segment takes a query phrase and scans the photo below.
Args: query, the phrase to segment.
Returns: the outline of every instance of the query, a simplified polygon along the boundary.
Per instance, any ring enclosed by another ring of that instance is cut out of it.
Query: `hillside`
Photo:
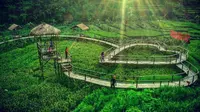
[[[200,82],[199,78],[200,64],[200,15],[199,0],[0,0],[0,7],[0,81],[0,112],[27,112],[25,111],[58,112],[145,112],[153,111],[164,112],[200,112]],[[83,31],[79,26],[81,22],[89,28]],[[110,87],[112,80],[116,81],[114,89]],[[35,32],[40,32],[43,34],[33,34],[33,28],[39,29]],[[16,28],[9,28],[13,23]],[[176,35],[171,34],[176,31]]]

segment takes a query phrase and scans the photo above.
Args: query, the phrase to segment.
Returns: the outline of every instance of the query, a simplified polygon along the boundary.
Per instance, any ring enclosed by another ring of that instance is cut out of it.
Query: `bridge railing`
[[[176,63],[181,62],[186,60],[188,56],[188,50],[179,46],[175,46],[169,47],[165,46],[165,44],[164,43],[162,47],[159,42],[155,41],[145,41],[137,40],[132,42],[131,43],[127,43],[124,45],[119,45],[121,46],[117,48],[111,52],[107,53],[106,56],[107,56],[109,60],[110,59],[114,60],[116,62],[118,60],[122,60],[127,62],[128,63],[130,61],[149,61],[153,63],[157,61],[167,62],[172,63],[174,60],[175,62],[173,63]],[[132,43],[138,44],[139,41],[141,45],[144,43],[150,44],[148,45],[144,45],[147,46],[154,46],[158,48],[160,50],[164,50],[164,49],[169,52],[176,53],[172,55],[160,56],[156,56],[144,57],[146,58],[142,57],[130,57],[130,56],[128,57],[124,55],[116,55],[118,54],[120,50],[128,48],[132,46],[134,44]],[[184,56],[186,57],[183,57]]]
[[[159,81],[165,82],[172,81],[170,82],[175,81],[177,81],[181,79],[185,74],[185,72],[181,72],[183,73],[172,74],[166,75],[167,74],[163,75],[155,75],[139,76],[123,76],[117,77],[117,81],[122,82],[130,82],[130,81],[134,83],[136,83],[137,81],[135,80],[138,80],[138,83],[140,82],[145,83],[143,82],[148,83],[161,82]],[[102,72],[98,72],[93,70],[85,69],[74,66],[73,67],[73,72],[76,73],[77,73],[87,78],[88,77],[92,78],[96,78],[104,80],[110,80],[113,74],[109,73]]]
[[[175,55],[161,56],[152,56],[140,57],[136,55],[135,56],[133,55],[134,56],[119,55],[109,55],[111,59],[111,57],[112,57],[111,61],[112,60],[115,62],[119,61],[117,60],[124,61],[128,64],[129,62],[134,61],[137,63],[139,63],[141,61],[147,61],[151,63],[152,64],[154,64],[159,61],[159,62],[163,62],[176,63],[180,60],[178,60],[179,55],[177,54],[173,54]]]
[[[188,53],[188,50],[180,46],[178,46],[170,45],[170,46],[165,44],[165,43],[157,41],[157,40],[143,39],[136,39],[134,40],[126,42],[128,43],[123,43],[125,44],[120,46],[123,46],[130,45],[134,43],[145,43],[157,45],[159,50],[161,49],[159,48],[163,48],[167,50],[175,51],[179,51],[186,54]]]
[[[195,65],[188,61],[186,61],[180,64],[182,64],[182,69],[184,66],[184,64],[187,69],[188,74],[187,72],[188,75],[191,71],[193,75],[199,76],[199,72],[200,74],[199,70]]]
[[[112,47],[110,48],[105,51],[104,50],[104,55],[107,56],[114,50],[117,48],[114,47]]]
[[[189,51],[188,50],[180,46],[172,46],[168,47],[165,47],[166,50],[177,51],[179,52],[182,57],[183,54],[186,55],[186,59],[187,59],[189,54],[188,55]]]
[[[187,86],[192,84],[196,81],[198,76],[197,77],[198,72],[191,76],[187,76],[185,77],[183,76],[187,74],[185,72],[176,74],[168,75],[158,75],[140,76],[136,76],[128,77],[118,78],[116,79],[116,83],[128,83],[128,84],[132,83],[134,87],[134,84],[136,88],[139,88],[137,87],[141,85],[139,84],[156,84],[160,86],[165,86],[169,85],[178,86]],[[95,78],[102,80],[109,81],[111,80],[111,74],[107,74],[102,72],[98,72],[90,70],[78,68],[79,67],[75,67],[76,71],[75,73],[81,74],[83,76],[85,81],[88,79]],[[108,77],[106,77],[102,75],[106,75]],[[81,71],[79,70],[81,69]],[[73,71],[75,71],[74,69]]]
[[[185,61],[187,62],[182,63],[182,68],[187,67],[187,69],[186,74],[189,75],[184,78],[180,79],[179,80],[179,75],[182,76],[179,74],[184,74],[182,73],[169,76],[171,78],[168,78],[168,74],[166,77],[165,75],[161,75],[145,76],[138,76],[132,77],[132,79],[129,77],[125,77],[125,79],[121,79],[117,78],[117,82],[121,82],[119,81],[126,82],[132,82],[137,85],[136,86],[136,88],[138,84],[146,82],[147,83],[151,83],[160,82],[160,84],[161,86],[163,82],[164,83],[168,82],[168,86],[169,84],[170,86],[171,82],[178,82],[179,86],[184,85],[186,84],[184,83],[188,83],[188,85],[192,84],[193,83],[197,80],[199,72],[199,71],[194,65],[189,62]],[[80,68],[76,67],[73,67],[73,71],[75,72],[79,72],[81,74],[85,74],[82,76],[85,76],[85,80],[88,77],[92,77],[106,80],[110,80],[110,78],[106,78],[109,77],[111,77],[111,74],[104,73],[102,72],[98,72],[90,70]],[[10,40],[4,43],[6,43],[20,40],[24,40],[28,38],[32,39],[35,38],[31,36],[31,37],[24,38],[12,40]],[[188,51],[186,49],[182,49],[183,53],[187,53],[188,55]],[[106,74],[107,76],[108,77],[104,77]],[[180,50],[179,48],[176,50]],[[186,81],[190,81],[189,83]],[[170,50],[172,49],[167,49]],[[167,80],[166,79],[167,76]],[[182,84],[183,83],[185,84]]]

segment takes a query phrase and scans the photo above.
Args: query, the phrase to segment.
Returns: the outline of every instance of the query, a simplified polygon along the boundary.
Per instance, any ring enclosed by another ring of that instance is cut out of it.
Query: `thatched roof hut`
[[[41,35],[58,35],[61,31],[58,29],[48,24],[44,23],[41,24],[37,26],[31,30],[30,35],[40,36]]]
[[[16,24],[12,24],[8,29],[12,31],[15,30],[19,29],[17,28],[22,28],[20,26]]]
[[[71,28],[79,27],[77,28],[80,28],[82,30],[88,30],[89,28],[89,27],[82,23],[80,24],[79,24]]]

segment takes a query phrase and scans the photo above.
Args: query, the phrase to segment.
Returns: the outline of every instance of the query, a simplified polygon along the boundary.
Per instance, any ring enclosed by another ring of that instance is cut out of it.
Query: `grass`
[[[0,81],[1,79],[0,86],[0,108],[7,111],[55,111],[56,108],[58,112],[62,110],[59,109],[62,109],[66,111],[73,110],[78,104],[84,96],[92,91],[97,87],[93,88],[91,85],[80,82],[74,81],[64,77],[60,80],[54,73],[53,67],[53,63],[51,60],[45,67],[45,80],[40,80],[41,73],[39,69],[39,64],[37,50],[36,45],[32,44],[23,48],[19,48],[6,52],[0,54]],[[70,86],[66,82],[70,81]]]
[[[200,91],[199,87],[191,88],[184,88],[180,87],[176,88],[170,88],[166,87],[157,89],[147,89],[139,91],[118,89],[116,90],[97,86],[65,77],[59,77],[55,75],[53,67],[53,61],[50,61],[45,67],[45,80],[41,80],[40,77],[41,73],[39,69],[39,63],[37,51],[35,43],[22,48],[18,48],[0,53],[0,111],[70,111],[75,110],[75,112],[84,111],[111,111],[115,112],[122,111],[132,112],[137,111],[199,111],[200,104],[199,91]],[[86,23],[91,29],[87,31],[83,31],[79,29],[73,30],[70,28],[81,22],[75,22],[68,24],[52,25],[58,28],[62,31],[61,34],[72,35],[82,34],[94,38],[100,38],[105,37],[109,39],[119,39],[123,35],[123,37],[137,38],[138,37],[155,37],[158,41],[164,39],[178,45],[175,39],[171,39],[170,35],[170,30],[175,30],[184,33],[189,33],[192,38],[195,37],[199,38],[200,32],[199,24],[179,20],[174,17],[174,20],[166,20],[156,21],[162,19],[163,19],[162,11],[166,6],[165,2],[177,7],[178,5],[173,2],[169,2],[161,0],[159,1],[151,0],[153,1],[140,1],[132,0],[127,1],[127,17],[129,20],[126,29],[127,31],[123,34],[120,34],[121,24],[121,16],[119,13],[122,1],[111,0],[110,2],[104,2],[96,0],[89,0],[90,2],[81,8],[77,7],[78,2],[68,8],[74,10],[83,10],[84,14],[83,16],[81,11],[77,12],[80,16],[74,16],[74,20],[89,15],[93,14],[90,19],[102,19],[101,23],[91,22]],[[72,57],[72,62],[74,66],[85,69],[91,70],[91,72],[86,71],[85,73],[105,78],[110,79],[111,75],[116,74],[118,80],[124,80],[134,82],[134,76],[141,76],[138,81],[148,83],[146,80],[154,80],[157,82],[161,80],[171,80],[173,74],[183,72],[174,65],[170,66],[145,66],[106,64],[99,64],[99,57],[101,52],[107,50],[111,46],[103,46],[99,44],[91,42],[87,42],[66,40],[58,43],[58,50],[64,57],[64,51],[66,46],[70,47],[69,51]],[[135,49],[129,49],[121,53],[131,57],[136,55],[140,57],[169,55],[164,52],[159,52],[154,49],[145,49],[137,48]],[[190,55],[188,60],[200,69],[200,58],[199,54],[200,50],[200,40],[192,40],[190,44],[187,46],[190,51]],[[7,30],[0,33],[0,41],[12,39],[11,32]],[[28,35],[31,29],[26,26],[19,30],[19,35]],[[174,12],[183,17],[181,9],[174,8]],[[183,76],[178,76],[174,75],[174,80],[179,80]],[[95,8],[94,12],[89,6],[94,6],[90,4],[94,4]],[[158,5],[164,3],[164,5],[156,7],[152,5]],[[195,13],[195,10],[189,10],[190,13]],[[84,73],[84,71],[78,70],[76,71],[79,72]],[[110,6],[103,10],[106,5]],[[101,74],[93,73],[95,72],[99,72]],[[116,20],[108,20],[113,18]],[[93,18],[94,15],[98,16]],[[130,10],[134,7],[134,10]],[[16,45],[14,43],[10,45]]]
[[[142,29],[141,30],[137,30],[127,31],[125,33],[126,35],[131,37],[134,36],[148,36],[146,37],[151,36],[149,37],[154,36],[161,36],[162,34],[160,32],[152,30],[148,30]]]
[[[113,32],[104,31],[100,30],[99,31],[95,30],[90,30],[82,33],[85,35],[91,37],[108,37],[108,38],[110,37],[113,38],[111,37],[118,38],[120,37],[120,34]]]
[[[131,77],[135,76],[156,75],[164,75],[175,74],[181,72],[180,70],[176,70],[178,69],[174,66],[162,66],[158,68],[156,67],[146,66],[139,67],[132,65],[127,66],[125,65],[116,65],[110,64],[106,65],[102,64],[99,64],[99,60],[100,54],[101,52],[107,50],[105,49],[109,49],[109,47],[104,47],[97,44],[95,44],[91,42],[86,42],[88,43],[82,42],[68,41],[64,41],[59,43],[59,47],[58,51],[63,53],[62,54],[64,57],[64,52],[63,52],[66,46],[71,46],[70,49],[70,53],[72,57],[73,65],[80,68],[85,69],[91,70],[95,72],[106,73],[100,77],[104,78],[108,78],[109,79],[111,74],[117,74],[117,76],[119,79],[123,79],[123,77]],[[99,75],[95,74],[93,75],[97,75],[97,76]]]
[[[128,112],[132,112],[153,111],[167,111],[165,110],[173,111],[177,111],[179,112],[187,110],[188,111],[198,111],[199,105],[199,99],[200,99],[198,94],[200,90],[199,88],[195,88],[195,89],[191,88],[187,88],[179,87],[180,88],[162,87],[164,88],[154,89],[146,89],[142,91],[128,90],[122,90],[124,89],[117,90],[111,89],[113,90],[102,88],[94,91],[89,95],[84,98],[84,99],[78,106],[74,111],[76,112],[83,111],[100,111],[105,112],[103,111],[110,112],[120,112],[125,110]]]
[[[151,19],[149,20],[137,20],[137,22],[133,21],[128,22],[127,27],[126,25],[126,30],[124,34],[121,34],[120,33],[121,27],[121,23],[119,22],[112,22],[112,23],[107,21],[105,22],[101,22],[97,24],[93,22],[87,24],[90,28],[91,29],[87,31],[83,31],[79,29],[73,30],[72,27],[77,24],[78,24],[78,22],[74,22],[66,25],[61,24],[59,25],[52,25],[54,26],[61,30],[61,34],[70,35],[84,34],[85,36],[94,37],[106,37],[111,38],[109,37],[119,38],[123,35],[123,37],[128,37],[126,36],[133,37],[155,37],[157,36],[158,38],[162,37],[162,35],[168,36],[169,39],[170,37],[170,30],[175,30],[184,33],[188,33],[191,35],[192,39],[193,37],[198,38],[198,36],[200,33],[198,25],[190,22],[169,20],[157,20]],[[1,40],[7,40],[12,38],[12,32],[7,30],[1,33]],[[18,31],[20,36],[21,35],[24,36],[29,34],[31,28],[25,25],[23,28]]]
[[[188,48],[190,52],[189,53],[189,57],[188,61],[190,62],[197,67],[200,72],[200,58],[199,54],[200,50],[200,41],[198,40],[192,40],[188,47]]]
[[[65,46],[69,46],[73,45],[72,50],[70,50],[73,57],[71,58],[74,60],[73,64],[76,65],[81,68],[87,68],[91,70],[92,70],[109,74],[118,74],[119,79],[124,73],[131,74],[130,77],[137,75],[136,72],[128,72],[132,69],[131,67],[127,69],[127,68],[122,65],[119,66],[115,65],[102,65],[98,64],[99,54],[103,51],[104,51],[109,48],[107,47],[102,47],[89,43],[92,46],[88,46],[88,43],[80,43],[70,41],[66,42],[60,42],[59,46],[60,46],[58,50],[61,52],[64,51]],[[140,36],[145,37],[162,35],[162,31],[163,29],[168,36],[169,34],[169,28],[173,28],[182,29],[181,27],[185,26],[186,27],[190,27],[192,32],[198,33],[198,30],[193,30],[193,28],[198,28],[195,24],[188,22],[181,22],[171,21],[167,20],[169,21],[158,21],[160,22],[152,21],[145,21],[142,23],[133,23],[133,25],[129,25],[127,26],[127,30],[124,35],[127,36],[134,37]],[[97,38],[105,37],[110,38],[119,38],[120,36],[119,31],[120,33],[120,25],[116,23],[108,24],[101,24],[103,25],[94,24],[88,25],[90,26],[90,30],[88,31],[74,30],[71,29],[72,26],[76,24],[77,23],[72,23],[67,26],[59,25],[55,26],[62,30],[62,34],[72,34],[74,35],[79,34],[83,34],[90,37]],[[134,55],[138,55],[139,57],[154,56],[162,56],[163,54],[164,53],[159,53],[156,51],[152,51],[159,54],[151,54],[151,49],[149,50],[143,50],[144,53],[140,54],[138,54],[134,51],[129,51],[132,52],[127,54],[127,55],[131,57]],[[146,75],[154,73],[153,75],[158,75],[162,73],[163,72],[150,72],[148,71],[157,71],[157,69],[150,69],[152,70],[147,70],[148,72],[144,72],[142,72],[146,70],[137,70],[141,71],[140,75]],[[171,72],[178,68],[169,67],[166,68],[170,70],[166,72],[163,73],[165,74],[169,74],[178,73],[176,72]],[[22,29],[20,32],[25,35],[30,30],[26,29]],[[160,27],[161,29],[160,31],[156,31],[157,27]],[[197,55],[196,55],[191,58],[198,57]],[[33,65],[37,62],[35,61],[36,62],[31,65]],[[182,24],[181,26],[178,24]],[[18,63],[16,62],[14,61],[14,63]],[[139,47],[138,52],[140,49]],[[159,36],[158,39],[160,38]],[[167,37],[170,38],[172,37]],[[84,47],[87,46],[89,47]],[[164,66],[163,69],[165,68]]]
[[[67,45],[68,47],[73,61],[73,65],[80,68],[92,70],[94,71],[106,73],[108,75],[102,76],[104,77],[108,77],[109,79],[111,74],[117,74],[118,79],[122,79],[125,75],[130,77],[134,76],[157,75],[162,75],[179,73],[181,71],[177,70],[179,71],[175,70],[178,68],[171,66],[164,66],[159,67],[159,69],[156,67],[139,67],[132,65],[128,66],[124,65],[114,65],[110,64],[110,65],[99,64],[99,57],[101,52],[104,51],[110,47],[104,47],[100,45],[90,42],[80,42],[72,41],[68,40],[70,41],[65,41],[59,42],[58,46],[59,46],[58,50],[62,55],[64,58],[64,50]],[[0,73],[3,73],[4,69],[10,70],[7,67],[8,67],[12,68],[14,70],[19,68],[23,68],[23,66],[29,64],[27,65],[30,65],[25,67],[31,68],[35,68],[39,67],[39,62],[38,62],[36,46],[34,45],[30,45],[25,48],[21,48],[14,50],[1,54],[2,60],[4,64],[2,65],[2,72]],[[46,70],[47,68],[50,69],[44,73],[46,77],[50,74],[54,75],[53,74],[53,68],[50,64],[46,66]],[[14,56],[11,54],[15,54]],[[4,68],[3,66],[7,66]],[[27,54],[25,55],[22,54]]]

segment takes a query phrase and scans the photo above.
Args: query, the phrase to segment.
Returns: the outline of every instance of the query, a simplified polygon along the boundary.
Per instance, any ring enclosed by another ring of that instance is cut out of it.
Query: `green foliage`
[[[69,79],[65,77],[61,82],[54,73],[53,66],[52,67],[53,62],[51,60],[45,67],[45,81],[40,80],[41,73],[39,69],[39,64],[37,50],[36,45],[32,44],[25,47],[16,49],[1,53],[0,56],[0,81],[1,79],[0,86],[0,100],[1,98],[0,105],[0,110],[7,111],[69,111],[75,108],[80,102],[86,94],[98,87],[93,87],[93,85],[89,85],[78,81],[74,81]]]
[[[133,90],[115,90],[103,88],[99,89],[99,87],[92,84],[87,84],[84,82],[71,79],[64,77],[59,78],[55,74],[52,66],[53,62],[51,60],[45,67],[45,81],[40,80],[39,64],[36,45],[29,45],[35,41],[31,39],[0,45],[0,103],[0,111],[72,111],[91,112],[95,111],[110,112],[124,112],[159,111],[163,112],[168,111],[184,112],[185,111],[199,111],[200,105],[200,91],[199,87],[193,88],[171,88],[167,87],[151,90],[147,89],[139,91]],[[168,40],[168,43],[177,45],[181,43],[170,38],[170,30],[175,30],[184,33],[189,33],[192,38],[199,38],[199,24],[195,24],[191,22],[185,22],[183,5],[188,5],[193,8],[194,1],[183,0],[183,4],[173,0],[164,1],[162,0],[141,1],[131,0],[127,1],[125,16],[128,24],[124,25],[126,30],[124,34],[120,34],[123,24],[121,12],[122,1],[117,1],[83,0],[21,0],[19,1],[9,0],[0,1],[1,7],[0,15],[2,15],[0,22],[0,41],[12,39],[12,32],[5,29],[12,23],[25,24],[31,22],[38,24],[42,22],[50,23],[63,31],[61,34],[74,35],[83,34],[90,37],[99,38],[105,37],[117,43],[123,39],[130,37],[132,38],[157,36],[156,39],[163,40]],[[157,77],[156,80],[167,80],[171,78],[170,74],[182,72],[173,66],[153,66],[113,65],[107,64],[103,65],[98,63],[100,53],[110,47],[102,46],[96,43],[90,42],[83,42],[67,40],[59,43],[58,51],[64,56],[64,50],[66,46],[70,47],[70,54],[72,55],[73,65],[84,69],[88,69],[105,73],[101,78],[110,78],[110,75],[117,74],[117,79],[132,80],[132,78],[127,79],[127,77],[139,76],[147,76],[139,80],[152,80],[152,75],[170,75],[165,77]],[[199,41],[192,41],[188,47],[190,51],[189,61],[196,65],[200,69],[199,62],[200,58],[198,53],[199,52]],[[85,22],[91,29],[87,31],[73,30],[70,28],[81,22]],[[18,31],[19,35],[24,36],[28,35],[30,31],[35,25],[22,25],[23,28]],[[198,19],[193,20],[194,13],[198,12],[194,9],[189,9],[188,12],[191,16],[190,21],[197,21]],[[177,75],[174,79],[180,79]],[[147,52],[141,55],[149,54]],[[61,23],[69,23],[67,25]],[[167,19],[174,19],[172,20],[165,20]],[[69,16],[71,17],[69,21]]]
[[[153,90],[149,90],[147,89],[142,91],[128,90],[114,90],[102,88],[95,91],[91,94],[86,97],[85,98],[81,104],[74,110],[76,112],[81,110],[81,108],[84,108],[88,106],[91,107],[92,105],[95,110],[95,111],[108,112],[106,111],[113,112],[118,112],[125,111],[129,112],[154,111],[160,111],[164,112],[169,111],[194,111],[198,108],[199,101],[193,99],[195,99],[195,98],[199,99],[200,96],[198,95],[200,91],[200,89],[199,88],[195,89],[189,88],[184,88],[180,87],[176,88],[167,87],[163,87],[163,88]],[[95,104],[101,104],[101,106],[97,105]],[[95,99],[93,100],[91,101],[91,99]],[[95,97],[98,96],[100,97]],[[103,100],[106,99],[108,100]],[[188,103],[191,102],[193,103]]]
[[[126,35],[131,37],[134,36],[162,36],[162,34],[160,32],[151,30],[131,30],[133,31],[129,31],[125,32]],[[144,34],[144,32],[145,32],[145,33]]]
[[[95,91],[89,95],[87,94],[96,89],[95,86],[86,84],[80,81],[76,81],[70,80],[66,77],[61,80],[58,79],[53,72],[52,62],[46,65],[45,77],[45,81],[43,83],[38,77],[40,73],[38,68],[39,64],[37,54],[37,50],[35,44],[24,47],[5,52],[0,55],[0,63],[1,61],[0,70],[1,75],[0,78],[2,81],[0,82],[1,88],[0,87],[1,93],[1,109],[8,111],[68,111],[73,110],[79,103],[80,105],[74,111],[109,111],[113,112],[120,111],[155,111],[159,110],[164,111],[183,111],[189,108],[190,111],[196,111],[199,107],[199,89],[181,88],[163,88],[156,90],[146,90],[142,91],[126,90],[112,90],[103,88]],[[66,41],[59,42],[59,46],[58,50],[64,57],[64,50],[67,45],[70,49],[70,54],[72,55],[73,63],[76,66],[83,68],[87,68],[98,71],[103,71],[109,74],[117,74],[117,78],[119,77],[123,77],[124,73],[140,75],[148,75],[164,73],[176,73],[176,67],[175,70],[172,66],[156,67],[146,66],[148,67],[140,66],[132,66],[118,65],[120,66],[112,65],[99,65],[98,60],[99,54],[108,48],[101,46],[96,43],[89,42],[73,41],[68,40]],[[196,42],[190,45],[196,46]],[[81,102],[84,97],[85,97],[82,103]],[[133,67],[135,72],[132,71]],[[170,102],[167,104],[164,102]],[[111,77],[108,75],[109,79]]]
[[[2,12],[3,17],[1,22],[6,23],[16,23],[20,24],[30,22],[38,23],[42,22],[57,23],[62,23],[66,21],[67,16],[72,16],[73,20],[76,21],[92,22],[97,21],[104,21],[108,22],[113,21],[121,22],[122,16],[121,11],[122,5],[122,1],[110,1],[106,2],[97,0],[76,0],[72,1],[68,0],[28,0],[30,1],[23,0],[21,1],[7,0],[2,2],[2,9],[1,14]],[[125,6],[126,11],[124,15],[129,22],[134,22],[137,20],[145,20],[168,19],[180,19],[185,20],[184,9],[184,4],[174,2],[164,2],[159,0],[141,1],[129,0]],[[195,18],[196,14],[192,14],[198,11],[194,9],[187,12],[193,17],[190,19],[196,22]]]
[[[117,33],[112,32],[102,31],[98,30],[100,31],[90,30],[89,31],[82,33],[85,35],[91,37],[98,37],[96,36],[101,37],[109,37],[107,38],[112,37],[117,37],[115,38],[119,37],[118,38],[121,36]]]
[[[64,42],[60,42],[59,45],[58,51],[64,56],[64,51],[67,45],[70,49],[70,55],[72,56],[73,64],[75,67],[79,67],[79,68],[91,70],[95,72],[99,72],[106,73],[101,75],[101,78],[105,78],[110,79],[110,77],[112,74],[116,74],[117,78],[118,79],[125,80],[132,79],[134,75],[135,76],[139,76],[156,75],[169,75],[169,77],[157,78],[157,80],[167,80],[171,79],[171,75],[174,74],[182,72],[181,70],[177,69],[177,67],[175,66],[159,66],[159,70],[157,66],[141,66],[127,65],[129,66],[123,65],[103,64],[99,64],[99,57],[101,52],[109,48],[106,46],[104,47],[97,44],[98,43],[95,44],[91,42],[86,42],[88,43],[83,42],[69,41],[62,41]],[[99,74],[87,72],[83,71],[79,71],[79,73],[85,73],[89,75],[99,76],[97,75]],[[175,77],[175,79],[178,79],[182,77],[180,77]],[[147,81],[148,77],[147,77],[142,80],[146,79]]]
[[[136,107],[131,107],[127,109],[126,112],[143,112],[140,110]]]

